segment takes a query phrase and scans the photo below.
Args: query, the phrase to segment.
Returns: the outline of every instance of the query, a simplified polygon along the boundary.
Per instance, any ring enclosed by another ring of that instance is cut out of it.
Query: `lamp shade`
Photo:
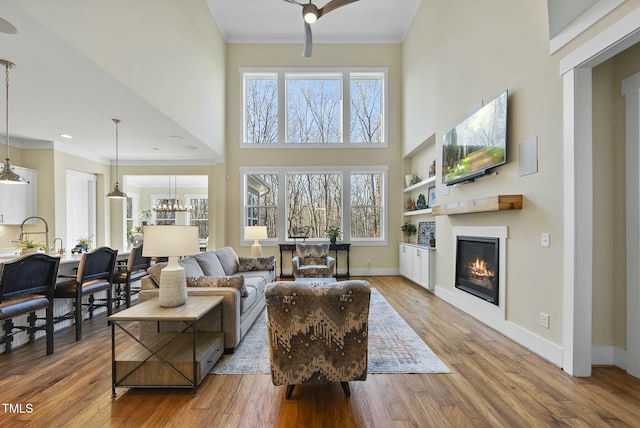
[[[267,230],[267,226],[245,226],[245,239],[249,240],[268,239]]]
[[[200,251],[199,247],[198,230],[198,226],[159,226],[143,226],[144,241],[143,252],[143,256],[148,257],[171,257],[186,256],[196,254]]]

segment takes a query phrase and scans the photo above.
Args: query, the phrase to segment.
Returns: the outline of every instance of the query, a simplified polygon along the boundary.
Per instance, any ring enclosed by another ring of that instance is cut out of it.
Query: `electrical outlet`
[[[549,315],[542,312],[540,312],[540,325],[544,328],[548,329],[549,327]]]
[[[544,247],[550,247],[550,234],[548,233],[542,233],[541,236],[541,246]]]
[[[368,267],[371,267],[372,263],[372,259],[368,259],[367,262],[368,260]]]

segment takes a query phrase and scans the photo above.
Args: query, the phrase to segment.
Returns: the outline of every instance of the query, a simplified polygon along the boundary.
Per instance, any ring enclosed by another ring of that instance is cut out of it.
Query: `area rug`
[[[372,289],[369,320],[369,350],[368,373],[451,373],[449,369],[433,352],[406,322],[391,306],[376,289]],[[266,331],[266,309],[258,317],[251,328],[233,354],[224,354],[210,372],[217,374],[270,374],[270,365],[268,351],[268,339]]]

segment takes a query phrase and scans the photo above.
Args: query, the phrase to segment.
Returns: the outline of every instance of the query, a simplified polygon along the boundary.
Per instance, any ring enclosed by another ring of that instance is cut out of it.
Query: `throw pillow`
[[[239,272],[258,271],[266,270],[269,271],[273,270],[275,265],[275,256],[265,256],[263,257],[239,257]]]
[[[166,267],[167,263],[163,262],[159,263],[156,263],[150,266],[147,270],[147,272],[151,277],[158,287],[160,283],[161,270],[165,267]]]
[[[221,277],[197,276],[199,277],[187,277],[187,287],[232,287],[238,289],[242,297],[247,297],[249,294],[243,276],[231,277],[227,276]]]

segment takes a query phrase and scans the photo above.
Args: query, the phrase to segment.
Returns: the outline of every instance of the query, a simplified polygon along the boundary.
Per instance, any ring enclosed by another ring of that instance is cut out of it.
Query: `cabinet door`
[[[434,252],[429,250],[418,249],[419,256],[420,272],[417,282],[424,287],[432,291],[434,287]]]
[[[0,184],[0,223],[5,224],[21,224],[26,218],[37,215],[37,205],[36,201],[37,193],[37,172],[33,170],[19,167],[15,167],[15,171],[27,180],[27,184],[19,184],[15,185],[7,184]]]
[[[399,245],[399,274],[405,277],[410,278],[411,264],[411,259],[410,248],[405,245]]]
[[[410,247],[411,253],[412,263],[410,279],[418,284],[420,282],[421,270],[421,266],[422,262],[421,259],[421,255],[422,251],[419,249],[414,247]]]

